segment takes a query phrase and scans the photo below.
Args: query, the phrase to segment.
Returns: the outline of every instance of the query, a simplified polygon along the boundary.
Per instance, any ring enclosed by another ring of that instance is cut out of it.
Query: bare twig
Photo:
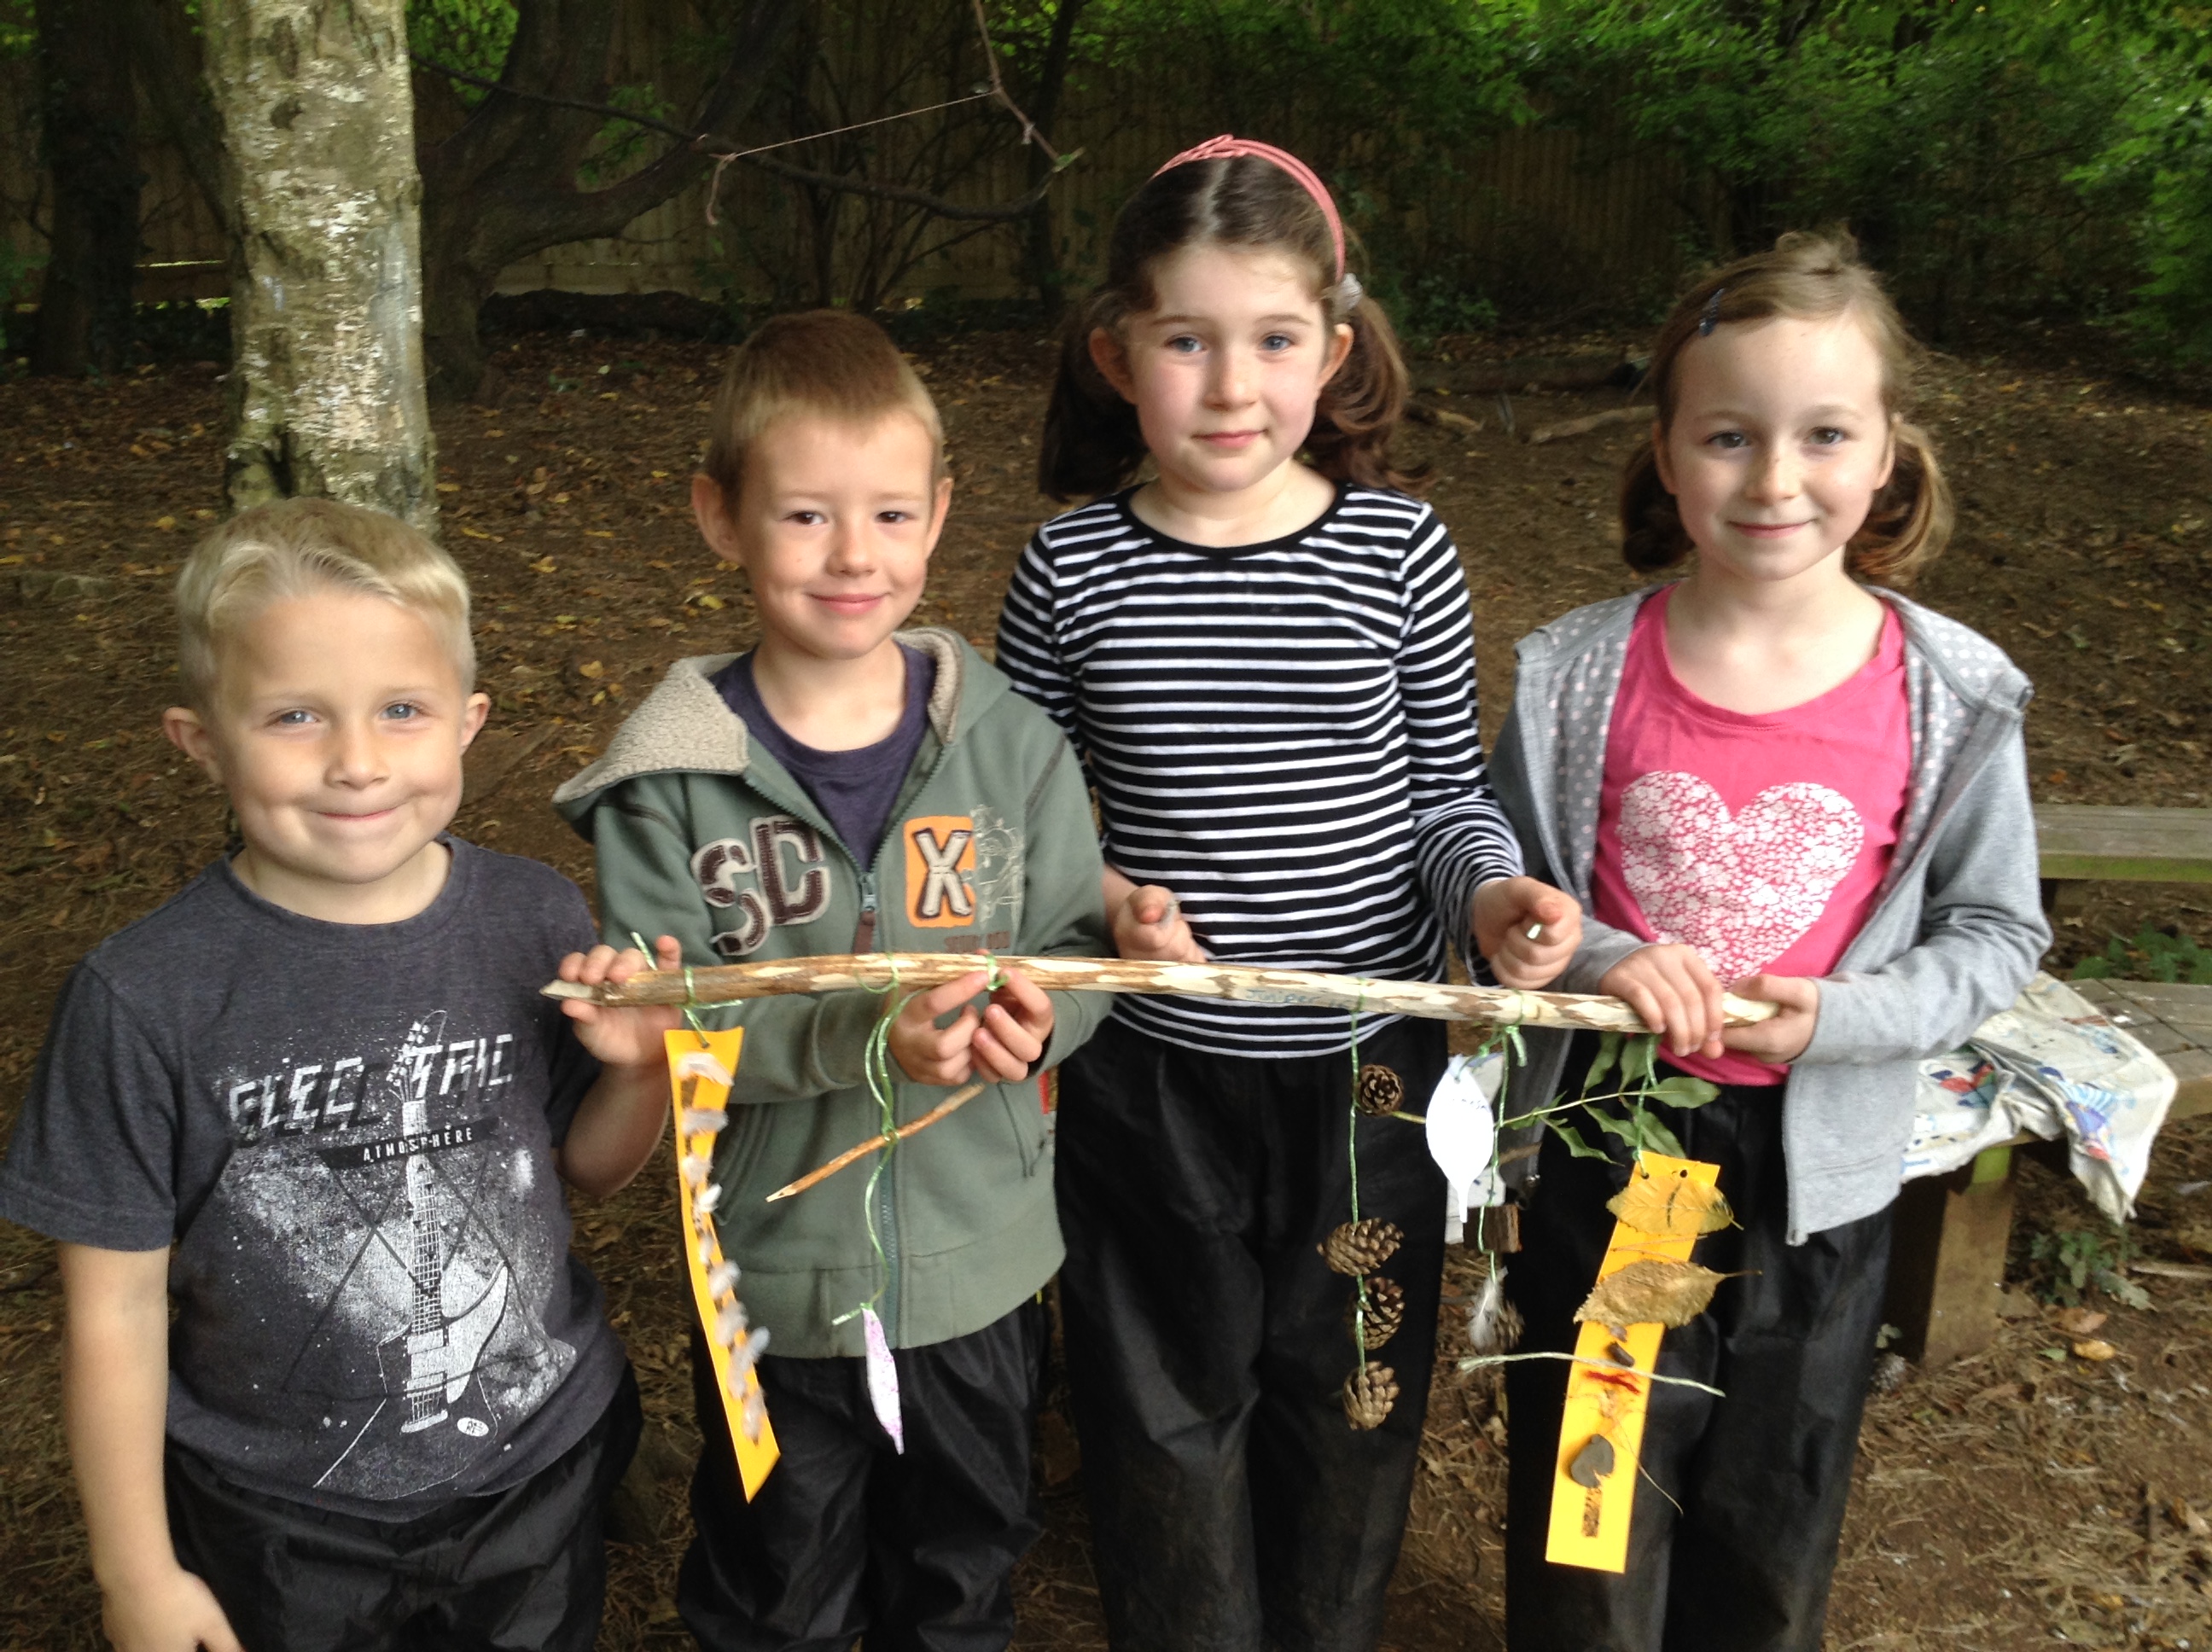
[[[1060,163],[1060,156],[1024,110],[1014,102],[1006,88],[988,31],[982,0],[973,0],[973,8],[990,77],[992,95],[1022,124],[1024,143],[1035,145],[1056,167]]]
[[[776,1202],[808,1190],[852,1163],[884,1147],[886,1139],[880,1134],[853,1147],[814,1170],[766,1196],[764,1202]],[[957,1090],[921,1118],[896,1127],[893,1136],[901,1142],[943,1120],[982,1091],[985,1086],[978,1082]]]
[[[993,222],[1011,221],[1024,216],[1045,197],[1059,174],[1057,170],[1048,173],[1036,187],[1010,203],[979,207],[964,206],[922,190],[800,167],[781,161],[755,155],[746,157],[748,163],[787,180],[840,191],[922,207],[936,216],[948,219]],[[1066,158],[1071,161],[1079,151]]]
[[[619,986],[555,981],[541,990],[548,998],[586,999],[611,1006],[709,1005],[791,993],[930,987],[988,969],[1018,969],[1047,989],[1118,992],[1297,1005],[1492,1025],[1584,1028],[1634,1035],[1650,1031],[1627,1004],[1610,997],[1419,982],[1367,980],[1346,975],[1213,963],[1167,963],[1108,958],[989,957],[955,953],[823,956],[676,971],[642,972]],[[1776,1005],[1729,997],[1723,1001],[1729,1025],[1745,1025],[1770,1018]]]
[[[991,86],[963,97],[765,144],[740,149],[733,140],[708,132],[691,132],[664,120],[629,109],[516,88],[410,52],[410,58],[419,66],[462,83],[529,100],[623,120],[674,137],[716,161],[706,204],[707,222],[714,225],[721,174],[731,162],[741,160],[792,182],[919,207],[940,218],[984,222],[1011,222],[1029,215],[1046,196],[1056,178],[1081,151],[1060,156],[1006,90],[990,39],[981,0],[973,2]],[[1024,143],[1033,143],[1050,160],[1050,167],[1033,189],[1010,203],[979,207],[961,205],[927,191],[805,168],[764,158],[769,151],[909,118],[986,99],[1000,103],[1022,125]]]
[[[1526,440],[1531,445],[1542,445],[1616,425],[1650,421],[1654,416],[1652,409],[1641,405],[1627,405],[1544,426],[1530,432]]]

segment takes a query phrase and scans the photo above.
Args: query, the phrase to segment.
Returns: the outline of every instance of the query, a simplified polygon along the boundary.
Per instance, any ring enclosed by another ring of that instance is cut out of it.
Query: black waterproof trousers
[[[849,1652],[857,1638],[869,1652],[1004,1652],[1014,1631],[1010,1574],[1040,1531],[1030,1472],[1036,1403],[1048,1328],[1044,1308],[1032,1300],[980,1331],[942,1343],[896,1351],[905,1450],[901,1456],[874,1417],[861,1358],[763,1358],[758,1368],[781,1456],[752,1503],[745,1501],[704,1342],[694,1339],[694,1393],[704,1443],[691,1494],[697,1534],[680,1568],[676,1600],[683,1619],[707,1652]]]
[[[1709,1310],[1686,1327],[1666,1332],[1657,1370],[1723,1388],[1725,1400],[1680,1387],[1653,1385],[1626,1572],[1620,1576],[1544,1560],[1567,1366],[1538,1360],[1507,1367],[1510,1460],[1507,1536],[1508,1644],[1517,1652],[1817,1652],[1851,1478],[1861,1416],[1881,1316],[1892,1232],[1889,1210],[1788,1244],[1780,1086],[1729,1086],[1703,1109],[1657,1108],[1693,1158],[1714,1162],[1739,1225],[1703,1238],[1692,1259],[1717,1271],[1748,1274],[1721,1283]],[[1627,1165],[1575,1157],[1547,1131],[1506,1290],[1526,1319],[1523,1349],[1571,1350],[1576,1339],[1572,1314],[1591,1289],[1615,1220],[1604,1204],[1626,1184]],[[1566,1093],[1579,1088],[1589,1049],[1577,1048]]]
[[[605,1590],[605,1506],[633,1455],[641,1426],[638,1386],[627,1368],[620,1388],[596,1424],[569,1451],[520,1485],[494,1495],[458,1498],[448,1507],[407,1522],[385,1522],[333,1513],[233,1485],[197,1455],[171,1446],[164,1474],[171,1529],[179,1563],[208,1583],[247,1652],[591,1652],[599,1634]]]
[[[1066,1249],[1061,1296],[1072,1396],[1109,1642],[1122,1652],[1361,1652],[1376,1646],[1406,1516],[1431,1373],[1442,1255],[1444,1188],[1418,1126],[1389,1117],[1358,1122],[1361,1213],[1396,1223],[1404,1247],[1379,1270],[1405,1290],[1404,1324],[1372,1357],[1394,1370],[1401,1392],[1385,1424],[1369,1433],[1350,1427],[1339,1391],[1357,1362],[1347,1316],[1352,1281],[1328,1269],[1316,1247],[1350,1214],[1348,1055],[1271,1060],[1207,1055],[1149,1037],[1111,1019],[1063,1069],[1056,1184]],[[1362,1036],[1360,1059],[1395,1069],[1413,1112],[1437,1085],[1447,1056],[1442,1024],[1408,1020]]]

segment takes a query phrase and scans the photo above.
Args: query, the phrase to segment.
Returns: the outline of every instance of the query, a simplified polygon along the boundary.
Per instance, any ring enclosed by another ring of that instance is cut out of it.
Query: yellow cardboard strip
[[[1654,1367],[1663,1333],[1662,1325],[1649,1323],[1628,1326],[1620,1345],[1633,1358],[1633,1366],[1619,1364],[1608,1353],[1615,1339],[1607,1326],[1582,1325],[1574,1351],[1581,1363],[1570,1365],[1547,1549],[1548,1562],[1617,1573],[1624,1572],[1650,1384],[1645,1376]],[[1687,1261],[1698,1236],[1656,1236],[1619,1221],[1597,1272],[1600,1280],[1636,1261],[1656,1259]],[[1717,1165],[1647,1153],[1641,1159],[1641,1172],[1660,1177],[1685,1175],[1695,1184],[1710,1187],[1717,1180]],[[1594,1436],[1602,1436],[1612,1447],[1612,1468],[1588,1488],[1571,1478],[1569,1469]]]
[[[717,1321],[739,1300],[737,1291],[714,1291],[709,1277],[724,1260],[715,1222],[696,1203],[709,1187],[718,1130],[686,1128],[686,1114],[726,1117],[726,1106],[741,1048],[743,1029],[709,1033],[679,1028],[665,1035],[672,1095],[683,1242],[694,1303],[706,1339],[736,1454],[741,1484],[750,1502],[781,1455],[754,1370],[746,1370],[740,1388],[731,1383],[732,1349],[716,1337]]]

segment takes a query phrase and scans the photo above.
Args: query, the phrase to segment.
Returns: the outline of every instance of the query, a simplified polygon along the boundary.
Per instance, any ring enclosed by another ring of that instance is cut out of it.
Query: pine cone
[[[1405,1298],[1401,1286],[1378,1273],[1366,1277],[1367,1301],[1364,1321],[1364,1347],[1370,1352],[1387,1343],[1402,1325]],[[1357,1321],[1358,1298],[1356,1291],[1347,1306],[1346,1321],[1357,1340],[1360,1332]]]
[[[1354,1104],[1359,1114],[1372,1117],[1388,1116],[1399,1111],[1406,1097],[1403,1082],[1395,1071],[1384,1066],[1369,1064],[1360,1066],[1354,1090]]]
[[[1404,1235],[1395,1224],[1378,1218],[1368,1218],[1358,1222],[1342,1224],[1334,1230],[1317,1248],[1333,1271],[1353,1277],[1374,1272],[1390,1258],[1400,1247]]]
[[[1350,1424],[1356,1430],[1378,1428],[1389,1415],[1400,1391],[1391,1367],[1372,1364],[1362,1370],[1356,1370],[1346,1378],[1342,1388],[1342,1404]]]

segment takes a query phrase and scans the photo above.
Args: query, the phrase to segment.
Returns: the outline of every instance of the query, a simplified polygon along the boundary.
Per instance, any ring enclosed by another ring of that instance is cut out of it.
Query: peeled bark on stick
[[[1650,1030],[1626,1003],[1610,997],[1444,984],[1364,980],[1346,975],[1212,963],[1189,964],[1080,957],[1020,957],[935,953],[836,955],[641,974],[619,987],[554,981],[541,990],[549,998],[586,999],[612,1007],[719,1004],[776,995],[855,990],[900,991],[935,987],[986,969],[1017,969],[1046,989],[1189,996],[1316,1006],[1502,1026],[1520,1025],[1576,1028],[1639,1035]],[[1729,996],[1724,1001],[1728,1025],[1748,1025],[1772,1017],[1777,1005]]]
[[[403,0],[203,0],[207,77],[223,142],[223,194],[233,205],[232,413],[226,487],[234,509],[289,495],[319,495],[386,510],[427,531],[435,528],[434,452],[424,389],[419,216],[422,191],[414,154],[412,97]]]

